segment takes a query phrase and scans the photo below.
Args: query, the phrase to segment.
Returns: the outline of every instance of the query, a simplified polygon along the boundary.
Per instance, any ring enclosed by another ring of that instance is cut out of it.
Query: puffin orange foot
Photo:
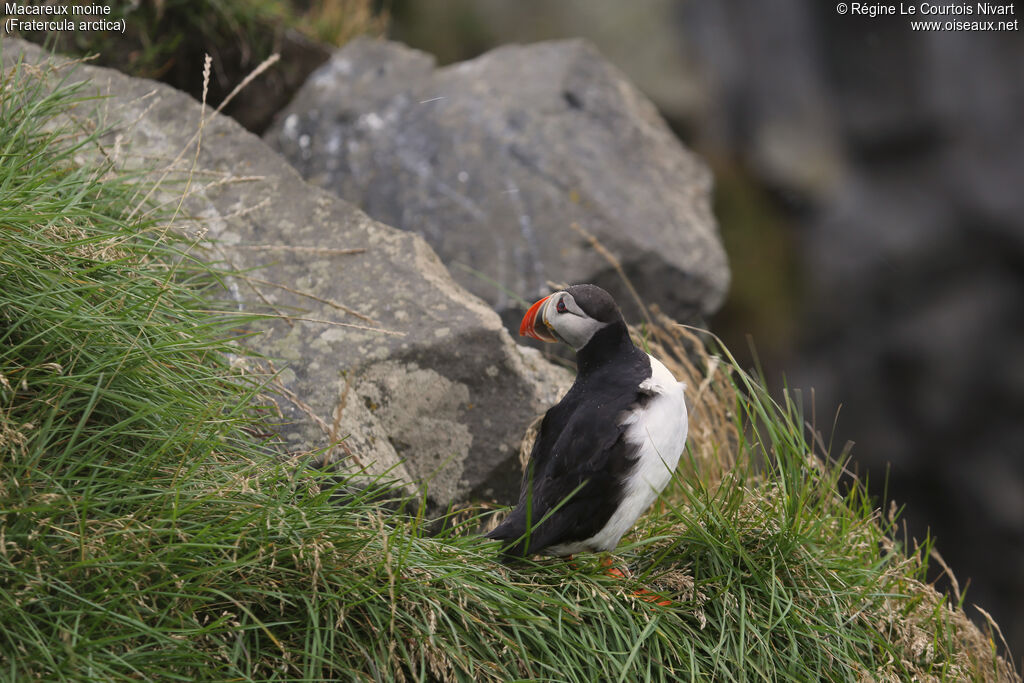
[[[606,575],[619,579],[625,579],[627,575],[621,570],[612,566],[613,562],[611,557],[606,556],[601,559],[600,563],[603,568]]]
[[[672,601],[647,589],[641,589],[632,593],[641,600],[661,607],[667,607],[672,605]]]
[[[633,592],[633,595],[645,602],[662,607],[667,607],[672,605],[672,601],[645,588]],[[621,570],[612,566],[613,561],[611,557],[606,557],[601,560],[601,566],[605,568],[605,574],[614,578],[625,579],[628,575]]]

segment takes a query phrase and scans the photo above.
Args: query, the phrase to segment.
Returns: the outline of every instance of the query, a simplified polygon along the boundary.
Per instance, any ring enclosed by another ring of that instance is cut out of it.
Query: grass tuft
[[[900,542],[894,515],[883,515],[859,483],[810,436],[799,401],[776,402],[727,355],[710,356],[697,336],[655,314],[642,332],[644,343],[689,384],[693,410],[690,446],[671,490],[621,546],[614,561],[630,571],[623,581],[607,576],[597,557],[529,562],[511,569],[497,562],[497,548],[477,533],[493,514],[479,507],[453,512],[441,525],[406,504],[400,514],[380,500],[382,494],[310,468],[306,458],[285,458],[254,434],[262,428],[256,404],[263,378],[234,370],[229,360],[245,356],[235,331],[240,320],[216,313],[217,286],[225,274],[193,258],[193,246],[136,204],[153,179],[102,165],[97,133],[87,126],[89,100],[53,72],[20,64],[8,68],[0,92],[0,579],[0,677],[10,679],[446,680],[1021,680],[990,639],[965,618],[961,608],[922,582],[930,546]],[[644,586],[673,602],[661,608],[633,595]]]

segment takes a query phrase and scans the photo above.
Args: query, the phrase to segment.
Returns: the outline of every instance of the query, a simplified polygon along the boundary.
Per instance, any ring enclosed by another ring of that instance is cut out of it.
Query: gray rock
[[[436,55],[442,64],[465,60],[501,43],[526,43],[571,36],[584,38],[596,46],[602,55],[626,73],[631,81],[654,102],[662,113],[674,120],[690,119],[709,104],[706,90],[686,45],[678,38],[692,2],[681,3],[677,0],[644,0],[640,12],[637,4],[615,0],[515,0],[433,0],[429,3],[396,3],[390,11],[389,34],[394,39]],[[709,41],[724,37],[720,33],[706,36]]]
[[[309,180],[357,204],[378,220],[422,235],[450,267],[457,281],[487,301],[511,323],[521,314],[522,301],[548,289],[547,282],[598,282],[628,307],[632,300],[610,265],[572,225],[579,225],[616,255],[644,298],[680,318],[709,314],[720,307],[730,275],[709,204],[711,177],[703,163],[682,147],[647,100],[587,43],[575,40],[499,48],[476,59],[438,70],[429,56],[394,43],[357,40],[336,52],[310,79],[265,137]]]
[[[460,60],[507,42],[525,43],[571,36],[589,41],[642,91],[677,130],[684,131],[687,144],[707,158],[707,152],[728,149],[731,161],[741,157],[753,166],[760,177],[802,201],[825,201],[843,180],[845,159],[822,78],[826,67],[814,44],[817,21],[805,11],[806,0],[778,0],[768,3],[751,0],[644,0],[640,12],[637,4],[615,0],[516,0],[433,0],[428,4],[404,3],[394,8],[389,32],[395,39],[437,55],[442,64]]]
[[[171,163],[157,198],[176,205],[183,192],[188,195],[179,215],[198,217],[181,223],[187,231],[209,232],[215,255],[248,274],[229,283],[240,310],[271,309],[282,315],[268,319],[250,342],[258,351],[280,360],[281,382],[291,397],[280,404],[289,422],[281,431],[291,451],[309,451],[346,436],[344,449],[354,454],[348,463],[390,472],[411,482],[428,482],[431,501],[442,505],[474,493],[512,500],[521,475],[516,452],[525,429],[569,385],[569,374],[543,361],[535,351],[515,345],[492,310],[456,284],[428,245],[418,236],[375,222],[351,205],[304,182],[283,159],[233,121],[207,110],[197,162],[194,135],[200,128],[201,106],[186,94],[151,81],[127,77],[112,70],[82,66],[74,74],[105,98],[97,101],[95,116],[113,128],[105,140],[108,154],[127,167]],[[23,53],[30,62],[45,58],[36,46],[9,38],[2,43],[5,69]]]

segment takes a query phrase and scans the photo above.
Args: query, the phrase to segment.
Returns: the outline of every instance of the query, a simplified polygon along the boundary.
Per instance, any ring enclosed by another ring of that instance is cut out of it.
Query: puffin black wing
[[[611,378],[602,373],[594,373],[586,377],[580,377],[563,399],[546,413],[531,453],[528,471],[524,478],[517,506],[501,524],[489,533],[486,537],[505,542],[504,555],[523,556],[541,552],[552,546],[582,541],[595,535],[607,522],[621,502],[623,480],[635,463],[637,447],[627,442],[624,436],[625,428],[618,424],[623,413],[647,398],[637,390],[640,381],[634,376]],[[643,368],[637,368],[637,376],[643,373]]]

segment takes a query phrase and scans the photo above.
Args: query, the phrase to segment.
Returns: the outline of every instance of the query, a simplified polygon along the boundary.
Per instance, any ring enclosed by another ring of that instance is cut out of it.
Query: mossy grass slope
[[[798,401],[776,402],[728,357],[707,355],[697,337],[661,318],[640,330],[643,341],[687,380],[694,409],[688,458],[669,492],[614,556],[629,577],[609,578],[596,557],[537,561],[506,568],[479,532],[495,515],[483,505],[450,512],[442,524],[426,520],[415,500],[397,508],[381,501],[381,492],[311,468],[306,459],[284,457],[265,440],[258,404],[263,378],[234,370],[229,360],[244,356],[237,330],[246,322],[221,310],[215,299],[224,273],[196,259],[197,248],[136,203],[146,194],[147,175],[124,176],[105,159],[82,90],[60,82],[59,74],[26,65],[5,65],[0,100],[0,620],[0,677],[10,680],[618,680],[1020,680],[992,641],[964,617],[963,610],[922,582],[929,548],[901,543],[892,516],[882,514],[857,480],[812,439]],[[656,606],[633,594],[643,586],[672,602]]]

